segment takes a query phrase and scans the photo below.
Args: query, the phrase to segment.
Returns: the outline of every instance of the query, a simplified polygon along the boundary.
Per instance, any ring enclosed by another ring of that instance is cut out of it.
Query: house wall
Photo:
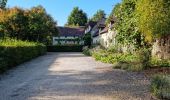
[[[93,37],[93,45],[96,45],[100,43],[100,36],[95,36],[97,37]]]
[[[104,33],[100,35],[100,43],[103,47],[107,48],[111,46],[116,44],[116,38],[115,40],[116,32],[114,31],[109,30],[107,33]]]
[[[76,41],[68,41],[68,39],[76,39],[80,37],[74,36],[76,37],[71,36],[67,36],[67,37],[62,36],[60,37],[53,37],[53,45],[57,45],[62,44],[60,45],[69,44],[78,44],[83,45],[84,43],[84,41],[82,40],[78,41],[80,42]],[[58,40],[62,39],[62,41],[60,41]]]
[[[156,40],[153,45],[152,54],[152,56],[154,56],[161,59],[170,59],[170,35],[168,36],[157,39]]]
[[[91,28],[91,26],[87,26],[89,27],[85,29],[85,34],[90,32]]]

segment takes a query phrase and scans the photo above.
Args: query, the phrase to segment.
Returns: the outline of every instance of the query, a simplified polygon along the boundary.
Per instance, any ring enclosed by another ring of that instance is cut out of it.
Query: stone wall
[[[152,56],[159,57],[157,58],[164,59],[170,59],[170,35],[169,35],[162,37],[158,39],[157,38],[153,45],[152,54]]]

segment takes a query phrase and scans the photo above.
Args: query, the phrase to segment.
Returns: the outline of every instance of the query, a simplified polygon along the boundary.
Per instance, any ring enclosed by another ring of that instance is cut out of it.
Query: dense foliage
[[[101,20],[101,19],[106,17],[106,15],[104,11],[105,10],[98,10],[93,16],[90,20],[96,22],[100,20]]]
[[[164,36],[168,34],[170,34],[169,32],[170,32],[170,1],[168,0],[138,0],[136,10],[136,12],[138,16],[138,24],[139,28],[145,36],[147,41],[152,42],[153,38],[157,37]]]
[[[116,5],[114,9],[113,10],[112,14],[114,14],[115,15],[117,20],[116,23],[116,27],[115,27],[117,31],[117,38],[118,42],[124,45],[124,44],[127,45],[133,45],[136,47],[134,48],[139,48],[143,46],[144,45],[143,38],[140,31],[139,32],[139,28],[137,26],[137,21],[136,19],[137,17],[135,13],[136,7],[136,0],[123,0],[121,3],[121,4]],[[109,15],[112,16],[114,15]]]
[[[151,43],[154,38],[156,37],[165,36],[168,34],[169,34],[170,28],[169,29],[170,25],[170,1],[166,0],[154,0],[156,1],[150,0],[122,0],[122,2],[121,3],[116,5],[112,11],[108,19],[109,22],[115,15],[117,21],[116,22],[116,29],[118,34],[117,36],[117,40],[122,44],[129,44],[133,45],[138,48],[146,45],[146,43]]]
[[[0,0],[0,9],[4,9],[6,5],[7,1],[8,0]]]
[[[170,98],[170,87],[169,89],[170,85],[170,75],[157,75],[153,77],[151,84],[151,91],[153,94],[154,95],[161,99],[162,100],[169,100]]]
[[[30,42],[25,41],[25,42],[18,40],[12,40],[6,39],[8,40],[0,40],[0,72],[3,72],[12,67],[16,67],[15,66],[36,57],[42,55],[46,53],[46,46],[42,44],[38,43]]]
[[[91,33],[86,33],[83,38],[84,42],[84,45],[90,47],[92,44],[92,40]]]
[[[88,20],[87,15],[87,14],[77,7],[75,7],[72,11],[68,18],[68,20],[66,24],[66,26],[85,26],[86,22],[87,24],[87,18]]]
[[[138,50],[138,51],[132,54],[130,53],[124,53],[120,52],[116,46],[114,47],[113,47],[109,49],[105,49],[101,47],[96,47],[91,49],[85,48],[83,49],[83,53],[86,55],[90,56],[92,55],[96,60],[101,61],[105,63],[109,63],[113,64],[113,67],[116,68],[127,70],[134,71],[138,71],[146,69],[150,66],[150,55],[147,49]]]
[[[20,8],[17,8],[17,7],[4,10],[0,11],[0,36],[4,38],[5,37],[16,38],[16,39],[32,41],[36,42],[40,42],[48,45],[52,43],[51,42],[52,36],[58,33],[56,26],[56,23],[51,16],[46,13],[45,9],[41,6],[36,6],[38,7],[34,7],[29,10],[24,10]]]

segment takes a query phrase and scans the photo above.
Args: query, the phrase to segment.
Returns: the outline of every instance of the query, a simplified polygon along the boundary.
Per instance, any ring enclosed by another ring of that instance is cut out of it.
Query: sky
[[[83,10],[83,11],[87,13],[88,17],[89,18],[93,16],[97,11],[97,10],[101,9],[105,11],[106,15],[108,16],[112,10],[115,4],[116,4],[122,1],[120,0],[8,0],[7,7],[13,7],[17,6],[26,9],[28,9],[35,6],[41,5],[46,9],[47,13],[51,15],[58,24],[58,26],[64,26],[64,25],[67,21],[67,19],[70,14],[70,13],[74,7],[78,7]]]

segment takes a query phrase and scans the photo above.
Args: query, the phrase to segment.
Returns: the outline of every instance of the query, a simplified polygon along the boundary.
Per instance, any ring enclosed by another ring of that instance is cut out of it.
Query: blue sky
[[[122,0],[8,0],[7,7],[11,7],[18,6],[24,8],[30,8],[34,6],[41,5],[46,9],[47,13],[49,13],[57,22],[59,26],[63,26],[67,21],[67,17],[68,17],[73,8],[73,7],[77,6],[85,12],[87,13],[88,17],[90,17],[99,9],[101,9],[105,11],[107,15],[110,13],[114,5],[121,1]]]

